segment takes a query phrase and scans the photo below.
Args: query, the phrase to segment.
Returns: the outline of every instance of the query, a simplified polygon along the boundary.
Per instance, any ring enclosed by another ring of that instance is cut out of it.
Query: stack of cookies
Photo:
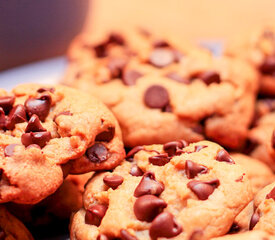
[[[269,28],[257,32],[239,43],[230,45],[222,56],[216,56],[207,49],[185,43],[176,38],[160,37],[143,29],[135,29],[125,32],[113,32],[98,39],[83,33],[74,40],[68,51],[69,66],[62,83],[69,86],[43,86],[36,84],[19,85],[10,92],[0,90],[0,201],[4,217],[0,217],[0,239],[33,239],[21,222],[15,229],[9,226],[18,222],[10,217],[9,211],[29,226],[46,226],[50,223],[71,217],[70,226],[70,239],[75,240],[157,240],[172,239],[179,240],[240,239],[271,240],[275,238],[275,29]]]

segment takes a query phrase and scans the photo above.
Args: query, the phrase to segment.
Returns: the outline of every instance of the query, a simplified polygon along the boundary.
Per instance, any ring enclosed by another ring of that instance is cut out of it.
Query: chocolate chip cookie
[[[249,181],[240,165],[236,164],[227,152],[217,144],[207,141],[203,141],[188,145],[185,141],[175,141],[162,145],[140,146],[134,148],[127,155],[127,160],[120,165],[112,172],[104,172],[94,175],[87,184],[84,196],[84,208],[77,212],[74,216],[71,223],[71,239],[99,240],[116,239],[128,240],[167,239],[208,239],[226,234],[231,226],[235,217],[251,200],[253,196]]]
[[[228,46],[227,53],[232,56],[232,55],[240,57],[248,61],[256,70],[258,72],[260,84],[260,94],[268,96],[275,96],[275,28],[271,26],[267,26],[256,30],[254,32],[241,37],[241,39],[237,39],[234,43],[232,43]]]
[[[62,86],[44,86],[36,84],[25,84],[17,87],[10,93],[0,89],[0,203],[11,201],[24,204],[33,204],[45,198],[55,192],[62,183],[65,176],[70,172],[85,173],[93,170],[110,169],[116,166],[124,157],[124,151],[119,127],[112,113],[98,100],[77,90]]]
[[[270,235],[263,231],[254,230],[256,231],[251,231],[243,233],[241,233],[233,235],[224,235],[226,236],[210,239],[213,240],[249,240],[275,240],[275,237]]]
[[[33,240],[33,238],[31,234],[21,222],[12,215],[2,206],[0,206],[0,239],[3,240]]]
[[[262,230],[268,233],[269,234],[274,235],[275,231],[275,182],[274,182],[263,189],[257,194],[254,200],[254,213],[251,218],[250,223],[250,230]]]
[[[249,134],[249,151],[252,157],[254,157],[262,161],[270,167],[274,172],[275,168],[275,99],[263,99],[258,101],[256,108],[256,117],[255,126],[251,130]]]
[[[68,57],[70,61],[65,83],[93,94],[98,97],[113,111],[121,126],[125,145],[131,147],[139,145],[161,143],[180,139],[184,139],[189,142],[193,142],[205,139],[211,139],[227,147],[236,148],[242,145],[247,135],[247,130],[252,118],[255,94],[258,87],[257,73],[244,61],[229,57],[216,57],[206,50],[193,47],[187,47],[181,42],[174,38],[159,38],[143,32],[137,31],[125,34],[112,34],[99,40],[95,40],[84,34],[78,37],[70,47]]]

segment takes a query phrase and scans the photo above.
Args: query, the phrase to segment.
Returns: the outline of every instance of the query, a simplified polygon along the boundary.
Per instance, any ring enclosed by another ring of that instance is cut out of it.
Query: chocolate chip
[[[96,163],[100,163],[107,160],[108,156],[108,151],[106,147],[103,144],[99,143],[95,143],[94,145],[87,149],[86,154],[86,155],[91,162]]]
[[[169,162],[171,158],[167,156],[169,155],[165,153],[163,154],[161,154],[149,157],[149,159],[148,159],[151,164],[159,166],[163,166]]]
[[[185,163],[185,171],[188,179],[191,179],[195,177],[199,174],[204,174],[208,172],[208,168],[202,165],[201,165],[189,160],[188,159]]]
[[[109,69],[111,76],[112,79],[116,78],[120,78],[122,77],[122,73],[123,69],[126,64],[126,61],[123,59],[115,58],[111,58],[113,59],[110,59],[107,65],[108,70]]]
[[[19,104],[14,107],[13,108],[10,112],[7,119],[6,128],[10,130],[12,130],[15,126],[15,124],[20,123],[27,121],[25,109],[23,105]]]
[[[6,239],[6,235],[3,229],[0,227],[0,240],[5,240]]]
[[[154,240],[158,239],[159,238],[170,238],[174,237],[178,235],[182,232],[182,227],[176,222],[174,217],[171,213],[167,212],[162,212],[164,213],[159,214],[153,221],[149,230],[150,237]]]
[[[0,106],[4,111],[7,114],[12,108],[15,101],[15,97],[11,96],[6,96],[4,97],[0,97]]]
[[[6,146],[4,152],[5,157],[9,157],[13,155],[15,147],[20,145],[18,144],[10,144]]]
[[[145,149],[144,148],[143,146],[137,146],[135,147],[127,153],[126,158],[127,159],[132,157],[138,152]]]
[[[260,215],[256,212],[252,215],[249,226],[249,230],[252,230],[259,221],[260,217]]]
[[[48,88],[44,87],[43,88],[39,88],[37,91],[38,93],[42,93],[48,91],[52,93],[56,92],[55,91],[55,89],[51,87],[52,88]]]
[[[204,145],[196,145],[195,148],[195,152],[198,152],[204,148],[208,147]]]
[[[47,142],[50,141],[51,137],[51,133],[49,132],[31,132],[29,133],[24,133],[21,137],[21,141],[24,146],[27,147],[32,144],[36,144],[42,148],[46,145]]]
[[[167,205],[164,200],[161,199],[153,195],[143,195],[136,200],[134,206],[134,211],[135,215],[138,220],[143,221],[151,222],[163,209],[167,207]]]
[[[270,198],[274,200],[275,202],[275,187],[269,192],[271,193],[267,194],[266,199],[270,199]]]
[[[189,145],[188,144],[186,141],[182,140],[178,141],[175,141],[169,142],[163,145],[163,149],[167,154],[168,152],[168,156],[172,156],[177,155],[178,151],[179,150],[180,150],[185,147]]]
[[[164,185],[161,183],[155,180],[155,174],[152,172],[146,172],[138,185],[135,190],[134,195],[135,197],[139,197],[143,195],[154,195],[159,196],[164,190]]]
[[[218,187],[220,183],[218,179],[215,179],[207,182],[203,182],[195,180],[191,181],[187,184],[187,186],[200,200],[204,200],[208,199],[209,196],[214,192],[215,188],[217,188]]]
[[[189,82],[189,80],[185,78],[184,78],[181,76],[176,72],[171,72],[167,74],[164,76],[175,81],[182,83],[188,84]]]
[[[135,236],[131,235],[127,230],[123,229],[121,230],[120,231],[120,236],[122,240],[138,240]]]
[[[133,164],[131,168],[130,173],[132,176],[143,176],[144,173],[143,172],[136,164]]]
[[[226,162],[228,163],[235,164],[234,160],[232,159],[227,151],[223,149],[219,150],[219,151],[216,157],[216,160],[220,162]]]
[[[41,124],[39,119],[37,115],[34,114],[30,119],[27,126],[25,130],[26,133],[33,132],[42,132],[47,130],[41,125]]]
[[[97,240],[110,240],[106,235],[102,234],[100,234],[99,236],[98,234]]]
[[[123,183],[124,179],[122,176],[116,175],[106,175],[103,179],[104,182],[107,186],[113,188],[111,189],[115,189]]]
[[[169,43],[167,41],[163,40],[156,40],[153,44],[154,48],[161,48],[170,47]]]
[[[146,91],[144,95],[144,102],[148,108],[159,108],[161,109],[168,105],[170,100],[169,99],[169,95],[166,89],[163,87],[159,85],[151,85]]]
[[[0,181],[1,181],[3,173],[3,169],[0,169]]]
[[[128,86],[131,86],[136,84],[137,79],[143,76],[144,75],[139,72],[134,70],[125,70],[124,72],[123,70],[122,79],[123,83]]]
[[[275,72],[275,56],[267,56],[264,60],[262,64],[259,66],[259,70],[260,70],[262,74],[267,75],[273,75]]]
[[[45,121],[45,120],[49,113],[51,105],[52,99],[51,101],[51,97],[52,96],[44,94],[46,95],[43,95],[39,98],[30,98],[25,102],[25,106],[28,116],[30,117],[34,114],[36,114],[39,118],[41,121]]]
[[[93,47],[94,51],[95,51],[96,57],[101,58],[106,57],[107,55],[107,43],[105,42],[100,44],[99,44]]]
[[[85,223],[88,224],[92,225],[99,226],[101,222],[103,217],[104,217],[108,208],[106,205],[99,204],[95,204],[97,205],[94,205],[86,211],[85,218]]]
[[[151,53],[149,57],[149,63],[156,67],[161,68],[165,67],[173,63],[175,60],[174,52],[171,50],[170,49],[156,48]]]
[[[274,129],[272,136],[272,141],[271,139],[272,143],[272,148],[275,149],[275,131]]]
[[[123,45],[125,44],[125,40],[124,40],[123,36],[117,33],[112,33],[109,35],[108,44],[110,44],[111,43],[119,45]]]
[[[199,229],[200,230],[194,230],[191,235],[190,234],[189,240],[199,240],[203,238],[203,231]]]
[[[229,229],[228,234],[232,234],[237,233],[241,230],[240,226],[236,223],[234,222],[231,226],[230,231]]]
[[[213,83],[220,83],[221,81],[220,76],[217,72],[211,71],[207,71],[202,73],[199,75],[199,77],[206,85],[209,85]]]
[[[4,129],[6,126],[6,119],[4,110],[0,107],[0,129]]]
[[[110,126],[107,130],[100,133],[96,136],[95,141],[102,141],[107,142],[111,141],[114,137],[115,133],[115,127]]]

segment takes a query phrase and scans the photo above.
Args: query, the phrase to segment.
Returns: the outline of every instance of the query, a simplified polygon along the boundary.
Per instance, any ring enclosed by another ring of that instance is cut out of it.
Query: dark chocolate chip
[[[136,200],[134,206],[134,211],[135,215],[138,220],[143,221],[151,222],[163,209],[167,207],[167,205],[164,200],[161,199],[153,195],[143,195]]]
[[[163,40],[156,40],[153,44],[154,48],[161,48],[170,47],[169,43],[167,41]]]
[[[0,129],[4,129],[6,126],[6,119],[4,110],[0,107]]]
[[[271,193],[267,194],[266,199],[273,199],[275,202],[275,187],[269,192]]]
[[[134,155],[138,152],[145,149],[144,148],[143,146],[137,146],[135,147],[127,153],[126,158],[127,159],[133,157],[134,157]]]
[[[108,151],[106,147],[103,144],[99,143],[95,143],[94,145],[87,149],[86,154],[86,155],[91,162],[96,163],[100,163],[107,160],[108,156]]]
[[[258,222],[259,222],[260,216],[257,212],[254,212],[254,213],[251,218],[249,226],[249,230],[253,230],[253,229]]]
[[[124,59],[114,58],[112,59],[110,59],[107,65],[108,70],[109,69],[111,76],[112,79],[117,78],[121,78],[122,76],[123,69],[126,64],[126,61]]]
[[[51,137],[51,133],[49,132],[31,132],[29,133],[24,133],[21,137],[21,141],[24,146],[27,147],[32,144],[36,144],[42,148],[46,145],[47,142],[50,141]]]
[[[135,236],[131,235],[127,230],[123,229],[121,230],[120,231],[120,236],[122,240],[138,240]]]
[[[164,76],[175,81],[182,83],[188,84],[189,82],[189,80],[181,76],[176,72],[171,72],[169,73]]]
[[[201,165],[189,160],[188,159],[185,163],[185,171],[188,179],[191,179],[195,177],[199,174],[204,174],[208,172],[208,168],[202,165]]]
[[[1,181],[3,173],[3,169],[0,169],[0,181]]]
[[[204,148],[208,147],[204,145],[198,145],[196,146],[195,147],[195,152],[198,152]]]
[[[5,157],[9,157],[13,155],[15,147],[20,145],[18,144],[10,144],[6,146],[4,152]]]
[[[177,155],[178,151],[179,150],[180,150],[185,147],[189,145],[188,144],[186,141],[182,140],[178,141],[175,141],[169,142],[163,145],[163,149],[167,154],[168,152],[168,156],[172,156]]]
[[[110,126],[107,130],[100,133],[96,136],[95,141],[102,141],[107,142],[111,141],[114,137],[115,133],[115,127]]]
[[[220,76],[217,72],[211,71],[207,71],[202,73],[199,75],[199,77],[206,85],[209,85],[213,83],[220,83],[221,81]]]
[[[214,192],[215,188],[217,188],[218,187],[220,183],[218,179],[215,179],[207,182],[203,182],[195,180],[191,181],[187,184],[187,186],[200,200],[204,200],[208,199],[209,196]]]
[[[123,36],[117,33],[112,33],[109,35],[108,44],[113,43],[111,44],[123,45],[125,44],[125,40],[124,40]]]
[[[163,87],[159,85],[151,85],[146,91],[144,95],[144,102],[147,107],[152,108],[159,108],[161,109],[168,105],[169,105],[169,95],[167,90]]]
[[[39,118],[41,121],[45,121],[45,120],[49,113],[51,105],[52,99],[51,101],[51,97],[52,96],[44,94],[46,95],[43,95],[39,98],[30,98],[25,102],[25,106],[28,116],[30,117],[34,114],[36,114]]]
[[[156,67],[161,68],[165,67],[171,64],[175,61],[175,56],[173,51],[169,49],[163,48],[155,48],[151,53],[149,57],[149,63]]]
[[[94,205],[86,211],[85,218],[85,223],[88,224],[98,226],[100,225],[102,219],[105,215],[108,208],[106,205],[99,204],[95,204],[97,205]]]
[[[155,174],[152,172],[146,172],[138,185],[135,190],[134,195],[135,197],[139,197],[143,195],[154,195],[159,196],[164,190],[164,185],[156,180],[155,178]]]
[[[100,234],[99,236],[98,234],[97,240],[110,240],[106,235],[102,234]]]
[[[169,157],[167,153],[163,153],[165,154],[159,154],[154,156],[150,156],[149,159],[148,159],[151,164],[159,166],[163,166],[169,162],[171,158]]]
[[[272,136],[272,141],[271,139],[272,147],[274,150],[275,148],[275,131],[274,129]]]
[[[150,237],[154,240],[158,239],[159,238],[170,238],[174,237],[178,235],[182,232],[182,227],[176,222],[174,217],[171,213],[167,212],[162,212],[164,213],[159,214],[153,221],[149,230]]]
[[[130,173],[132,176],[143,176],[144,173],[143,172],[136,164],[133,164],[131,168]]]
[[[19,104],[14,107],[13,108],[10,112],[7,119],[6,126],[7,129],[12,130],[15,126],[15,124],[20,123],[27,121],[27,119],[25,109],[23,105]]]
[[[4,111],[7,114],[13,107],[13,105],[15,101],[15,97],[11,96],[7,96],[3,97],[0,97],[0,106]]]
[[[236,223],[234,222],[231,226],[230,231],[229,229],[228,234],[232,234],[237,233],[241,230],[240,226]]]
[[[104,43],[101,43],[93,47],[93,48],[95,52],[96,57],[101,58],[106,57],[107,55],[107,49],[108,43],[106,42],[102,42]]]
[[[273,75],[275,72],[275,56],[267,56],[264,60],[262,64],[259,66],[259,70],[260,70],[262,74],[267,75]]]
[[[228,163],[235,164],[234,160],[232,159],[227,151],[223,149],[219,150],[219,151],[216,157],[216,160],[220,162],[226,162]]]
[[[142,77],[144,75],[139,72],[134,70],[124,70],[122,76],[122,80],[125,85],[130,86],[135,85],[138,78]]]
[[[56,92],[55,91],[55,89],[51,87],[52,88],[48,88],[44,87],[43,88],[39,88],[37,91],[38,93],[42,93],[48,91],[52,93]]]
[[[32,115],[25,130],[26,133],[33,132],[43,132],[47,130],[41,125],[41,124],[39,119],[37,115],[33,114],[35,115]]]
[[[103,179],[104,182],[107,186],[113,188],[111,189],[115,189],[123,183],[124,179],[122,176],[116,175],[106,175]]]

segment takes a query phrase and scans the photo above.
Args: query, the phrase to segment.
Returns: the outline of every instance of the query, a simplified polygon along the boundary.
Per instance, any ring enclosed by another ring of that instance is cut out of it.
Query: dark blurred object
[[[0,70],[6,69],[12,67],[34,61],[64,54],[71,40],[82,28],[88,7],[89,1],[87,0],[43,0],[0,0]]]

